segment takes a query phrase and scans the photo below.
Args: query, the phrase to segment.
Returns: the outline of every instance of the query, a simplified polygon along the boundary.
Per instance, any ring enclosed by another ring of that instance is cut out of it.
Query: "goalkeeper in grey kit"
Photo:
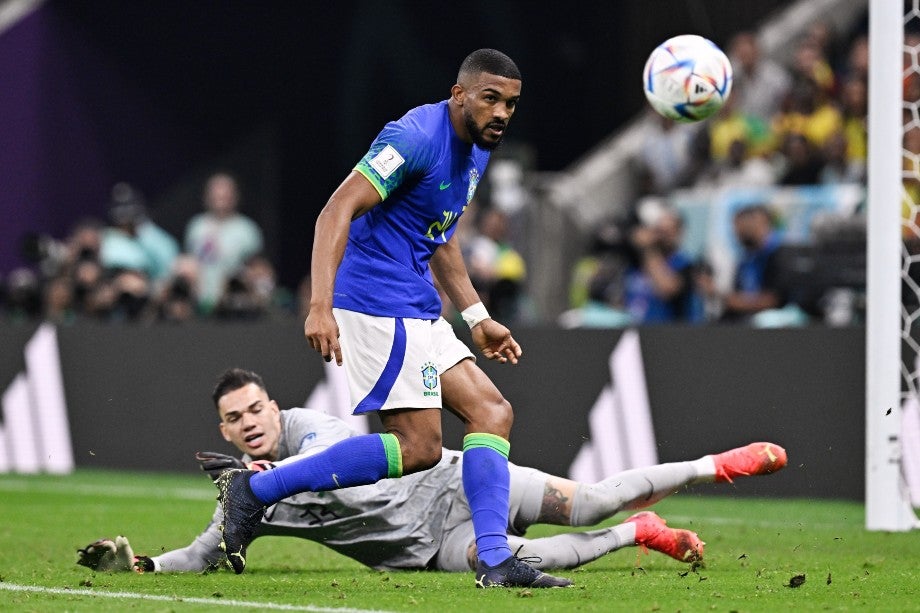
[[[670,463],[626,471],[595,484],[580,483],[512,464],[508,533],[510,545],[539,569],[570,568],[585,564],[619,548],[638,545],[686,562],[702,561],[703,544],[693,531],[671,528],[654,512],[639,512],[617,525],[591,531],[566,533],[537,539],[523,538],[528,526],[539,523],[578,527],[596,524],[624,510],[645,508],[689,483],[731,481],[734,477],[775,472],[787,464],[785,450],[773,443],[755,443],[688,462]],[[468,572],[477,562],[474,531],[470,511],[463,492],[461,475],[462,453],[445,449],[440,462],[429,470],[372,484],[323,492],[297,494],[268,508],[256,536],[293,536],[317,542],[374,569],[424,569]],[[223,437],[244,453],[242,460],[218,453],[200,452],[195,457],[214,480],[225,470],[244,467],[261,471],[318,452],[340,440],[355,435],[344,421],[316,410],[297,408],[281,411],[257,373],[232,368],[221,375],[213,394]],[[176,571],[200,571],[220,565],[227,558],[219,546],[222,514],[219,504],[208,527],[188,546],[152,557],[135,556],[127,538],[101,539],[80,550],[78,563],[97,570]]]

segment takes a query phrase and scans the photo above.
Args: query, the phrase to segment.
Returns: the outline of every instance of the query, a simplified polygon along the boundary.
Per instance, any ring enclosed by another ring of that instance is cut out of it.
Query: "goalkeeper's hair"
[[[261,376],[254,372],[239,368],[229,368],[219,376],[212,394],[212,399],[216,408],[218,405],[219,399],[225,395],[252,383],[257,385],[261,390],[268,391]]]

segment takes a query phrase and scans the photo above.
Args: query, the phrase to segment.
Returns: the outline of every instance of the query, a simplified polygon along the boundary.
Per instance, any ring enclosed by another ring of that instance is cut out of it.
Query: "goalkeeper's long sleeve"
[[[211,567],[219,565],[224,556],[223,552],[218,548],[221,538],[219,529],[220,511],[218,507],[207,528],[189,546],[179,549],[173,550],[152,558],[156,571],[169,572],[199,572]]]

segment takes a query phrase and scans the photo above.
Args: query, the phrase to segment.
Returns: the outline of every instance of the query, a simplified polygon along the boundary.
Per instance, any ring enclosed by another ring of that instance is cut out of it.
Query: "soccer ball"
[[[652,51],[645,65],[643,76],[644,92],[653,109],[664,116],[679,122],[693,122],[702,120],[712,115],[720,109],[730,94],[732,83],[732,69],[729,60],[719,47],[707,39],[700,36],[687,34],[670,38]]]

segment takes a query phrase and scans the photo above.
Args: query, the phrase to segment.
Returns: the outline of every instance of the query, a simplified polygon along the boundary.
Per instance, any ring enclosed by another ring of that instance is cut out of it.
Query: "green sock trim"
[[[500,436],[486,433],[471,433],[464,436],[463,441],[463,452],[473,448],[482,447],[490,448],[499,453],[507,459],[510,452],[510,442]]]
[[[397,478],[402,476],[403,470],[402,459],[400,445],[397,437],[390,433],[384,433],[379,435],[383,443],[386,455],[388,466],[387,478]]]

